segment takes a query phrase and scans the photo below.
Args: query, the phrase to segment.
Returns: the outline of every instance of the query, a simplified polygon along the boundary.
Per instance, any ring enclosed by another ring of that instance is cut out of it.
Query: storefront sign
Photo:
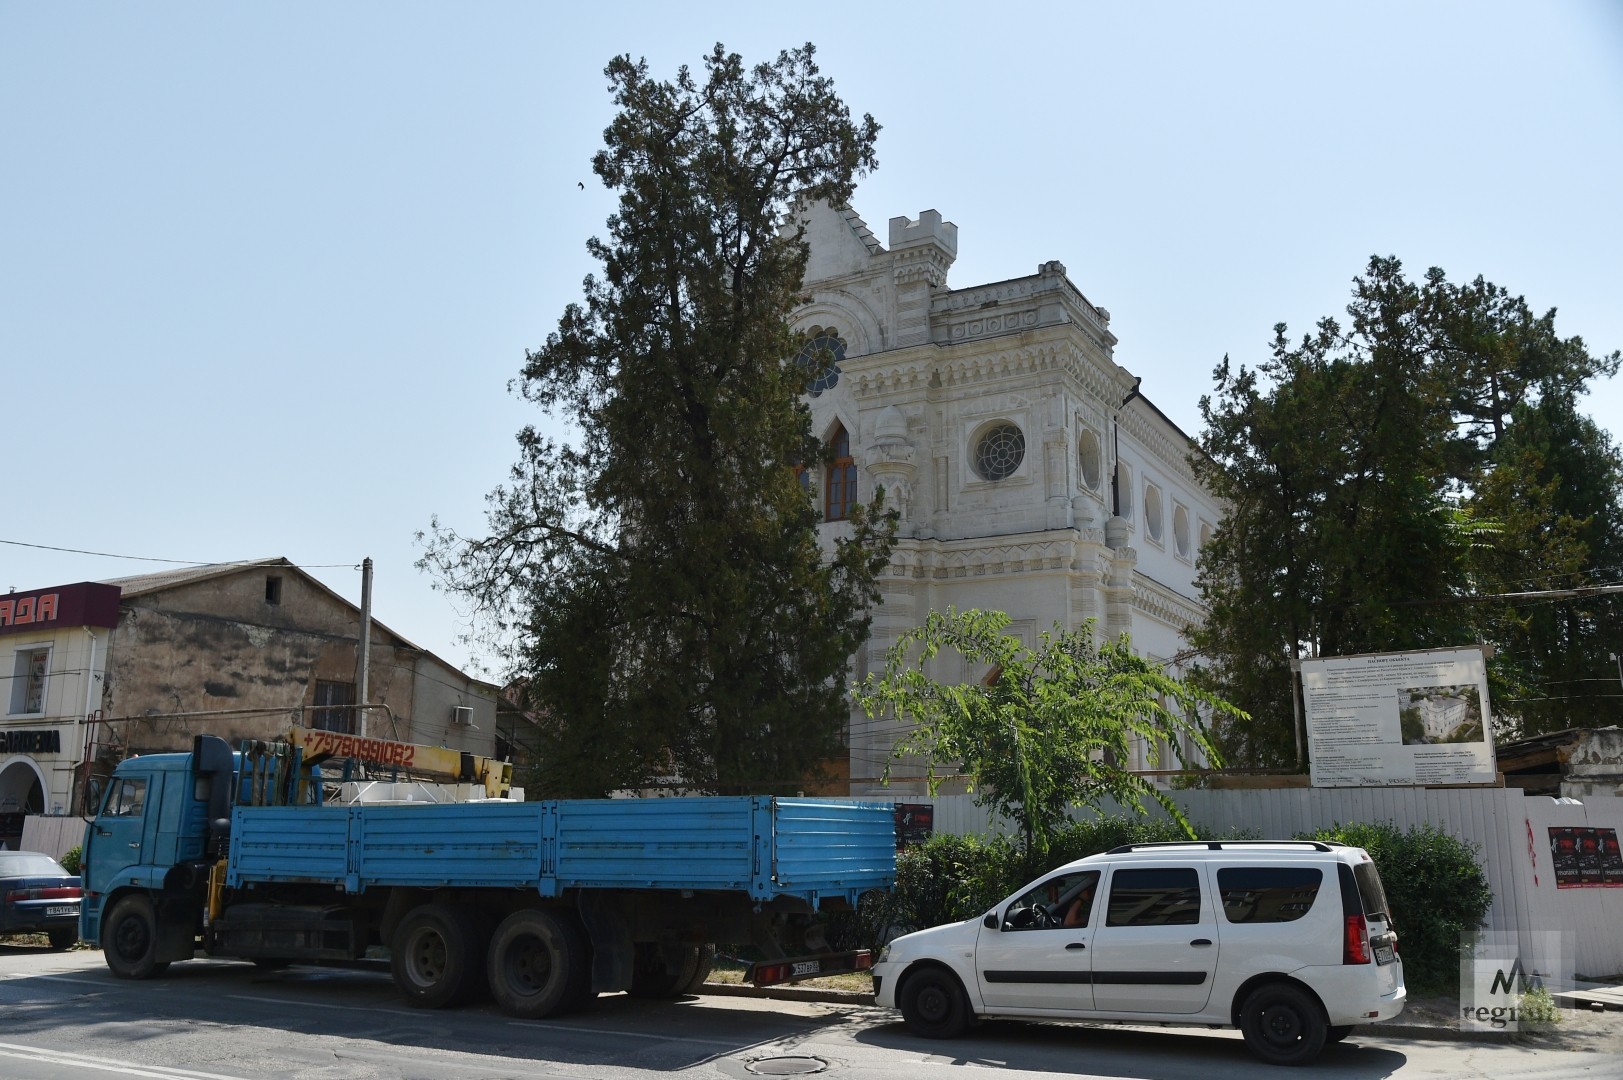
[[[121,587],[95,582],[81,583],[19,593],[0,594],[0,635],[52,631],[62,627],[94,626],[106,628],[117,627]]]
[[[1496,779],[1484,658],[1480,648],[1463,648],[1314,659],[1301,661],[1302,691],[1311,764],[1311,782],[1315,787],[1492,784]]]
[[[0,731],[0,752],[11,754],[25,753],[36,754],[46,753],[57,754],[61,752],[60,729],[43,729],[41,730],[18,730]]]

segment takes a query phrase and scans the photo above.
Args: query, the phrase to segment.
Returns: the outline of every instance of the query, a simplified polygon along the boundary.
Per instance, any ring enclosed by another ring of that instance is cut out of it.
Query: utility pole
[[[362,592],[357,664],[357,703],[362,706],[369,705],[369,685],[371,618],[371,600],[373,569],[373,560],[367,556],[362,562]],[[367,709],[357,710],[358,716],[357,733],[363,736]]]

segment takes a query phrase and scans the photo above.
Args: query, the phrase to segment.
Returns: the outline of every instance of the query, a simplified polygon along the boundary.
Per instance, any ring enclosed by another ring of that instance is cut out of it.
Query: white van
[[[958,1036],[977,1018],[1003,1017],[1237,1026],[1255,1055],[1277,1066],[1305,1064],[1360,1025],[1398,1016],[1407,994],[1386,896],[1374,863],[1363,849],[1319,841],[1205,841],[1129,845],[1067,864],[1040,878],[981,917],[901,936],[886,946],[873,970],[877,1004],[900,1009],[910,1030],[935,1039]]]

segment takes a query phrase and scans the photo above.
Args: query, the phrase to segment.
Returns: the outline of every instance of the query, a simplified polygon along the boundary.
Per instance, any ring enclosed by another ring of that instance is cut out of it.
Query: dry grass
[[[866,971],[807,979],[781,985],[804,988],[843,991],[869,994],[873,992],[872,978]],[[745,968],[741,965],[718,962],[706,982],[741,986],[744,982]]]

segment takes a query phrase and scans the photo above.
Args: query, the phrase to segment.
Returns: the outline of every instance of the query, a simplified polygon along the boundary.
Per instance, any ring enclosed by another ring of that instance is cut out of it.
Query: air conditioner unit
[[[471,707],[459,706],[452,707],[450,722],[454,725],[471,726],[472,721],[473,711]]]

